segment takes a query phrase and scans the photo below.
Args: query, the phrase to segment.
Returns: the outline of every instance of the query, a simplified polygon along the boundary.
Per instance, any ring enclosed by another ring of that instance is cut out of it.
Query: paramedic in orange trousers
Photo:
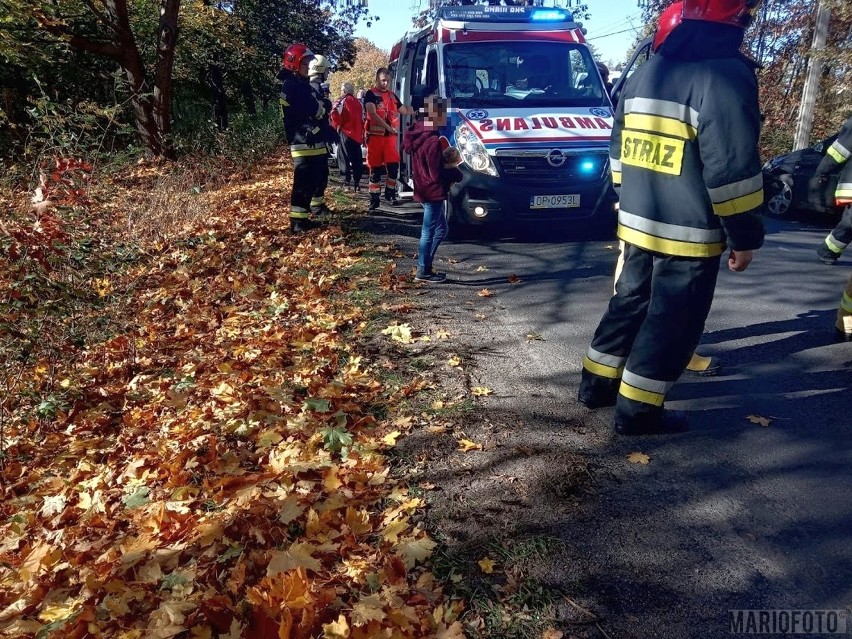
[[[688,428],[685,414],[664,410],[665,396],[682,373],[701,336],[713,297],[721,257],[727,246],[729,270],[744,271],[763,242],[764,233],[760,213],[764,198],[759,148],[760,116],[754,64],[740,52],[745,32],[761,0],[685,0],[680,5],[681,23],[674,28],[656,55],[632,73],[619,100],[609,152],[613,182],[620,195],[618,237],[625,242],[625,262],[613,295],[584,358],[578,400],[589,408],[615,405],[614,429],[623,436],[680,432]]]
[[[370,172],[369,179],[369,188],[370,202],[368,210],[379,209],[381,197],[381,180],[385,175],[385,199],[394,206],[400,204],[397,195],[397,182],[400,158],[398,143],[398,137],[401,115],[413,114],[413,108],[403,105],[397,96],[390,90],[391,72],[385,67],[377,69],[375,86],[364,93],[363,100],[366,112],[365,126],[367,153],[366,163]]]

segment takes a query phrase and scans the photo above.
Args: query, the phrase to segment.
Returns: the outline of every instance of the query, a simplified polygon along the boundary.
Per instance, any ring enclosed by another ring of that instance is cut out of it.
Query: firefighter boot
[[[620,380],[601,377],[593,374],[584,369],[582,372],[582,378],[578,393],[578,400],[581,404],[590,409],[595,409],[605,407],[614,406],[616,402]]]
[[[318,227],[317,223],[305,218],[290,218],[291,223],[290,227],[293,234],[298,234],[312,229]]]
[[[375,192],[370,194],[370,203],[368,207],[368,211],[374,211],[379,209],[380,205],[380,194]]]
[[[835,264],[840,256],[840,253],[836,253],[829,248],[825,241],[816,249],[817,256],[820,261],[825,264]]]

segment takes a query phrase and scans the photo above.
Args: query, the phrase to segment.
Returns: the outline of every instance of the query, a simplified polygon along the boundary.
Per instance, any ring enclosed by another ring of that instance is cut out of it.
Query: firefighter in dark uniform
[[[681,24],[674,28],[655,56],[637,69],[626,83],[617,107],[610,151],[613,183],[620,192],[618,235],[625,243],[625,262],[612,297],[583,362],[579,401],[590,408],[615,404],[615,431],[628,435],[686,431],[686,416],[663,408],[666,394],[682,373],[700,339],[713,297],[722,253],[729,247],[728,266],[733,271],[744,271],[763,242],[764,233],[759,211],[763,204],[763,181],[757,143],[760,129],[757,86],[753,64],[739,52],[745,31],[760,0],[683,0]]]
[[[837,207],[845,207],[840,222],[825,239],[817,250],[818,257],[823,263],[834,264],[852,240],[852,160],[852,115],[843,124],[836,140],[827,151],[817,168],[811,187],[822,193],[829,174],[841,167],[837,185],[834,195]],[[852,341],[852,276],[850,275],[841,298],[835,326],[838,338],[843,341]]]
[[[296,233],[309,229],[314,225],[309,221],[310,203],[316,188],[321,163],[327,165],[325,144],[321,136],[321,120],[325,113],[324,105],[316,99],[308,81],[309,65],[313,55],[306,45],[297,43],[289,46],[284,52],[280,77],[282,81],[280,100],[284,122],[286,139],[289,145],[294,167],[290,209],[291,231]]]
[[[336,134],[330,124],[329,118],[332,105],[326,90],[327,86],[326,82],[329,72],[329,63],[325,56],[316,54],[311,61],[309,67],[309,80],[316,99],[322,103],[325,109],[325,114],[321,119],[321,136],[327,152],[328,148],[327,143],[335,142]],[[330,214],[330,210],[325,203],[325,193],[328,183],[329,176],[328,155],[326,155],[322,166],[318,166],[319,173],[315,190],[310,202],[311,212],[316,215]]]
[[[845,207],[839,223],[827,237],[817,250],[818,257],[823,263],[834,264],[852,240],[852,164],[849,160],[852,155],[852,116],[850,116],[841,128],[837,138],[820,162],[810,187],[822,193],[829,175],[834,172],[841,166],[838,182],[834,195],[837,207]]]

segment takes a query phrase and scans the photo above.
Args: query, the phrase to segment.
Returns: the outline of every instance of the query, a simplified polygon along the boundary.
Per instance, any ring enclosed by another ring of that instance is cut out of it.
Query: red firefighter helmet
[[[761,0],[683,0],[682,19],[707,21],[737,26],[744,29],[748,27],[761,4]]]
[[[659,18],[651,49],[655,52],[659,50],[663,43],[672,31],[682,23],[684,1],[679,1],[671,5],[662,12]]]
[[[287,70],[291,71],[298,74],[302,61],[306,58],[312,58],[314,55],[310,49],[304,44],[300,43],[294,43],[287,47],[283,55],[282,62],[282,67]]]

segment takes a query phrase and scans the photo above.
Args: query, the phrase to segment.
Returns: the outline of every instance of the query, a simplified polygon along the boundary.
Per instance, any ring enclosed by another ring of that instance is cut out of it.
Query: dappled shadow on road
[[[839,608],[852,599],[852,530],[848,407],[852,382],[852,348],[833,342],[834,314],[849,270],[818,265],[812,254],[826,231],[823,227],[772,222],[766,244],[746,273],[730,274],[724,267],[701,349],[723,358],[723,374],[715,378],[683,377],[668,397],[672,406],[690,411],[692,431],[677,437],[620,439],[611,433],[611,410],[589,412],[575,404],[580,358],[609,297],[616,254],[614,241],[531,243],[508,241],[449,243],[438,250],[452,283],[416,290],[427,316],[440,314],[445,322],[455,320],[454,334],[477,360],[470,376],[495,391],[455,433],[410,437],[411,456],[423,460],[421,480],[432,486],[428,523],[447,543],[475,555],[491,545],[524,538],[559,539],[559,553],[542,553],[533,560],[541,582],[602,618],[602,626],[611,637],[728,637],[728,609]],[[603,637],[570,604],[559,609],[564,628],[579,637]],[[456,450],[461,436],[483,444],[485,450],[466,453]],[[625,457],[636,450],[651,456],[649,465],[630,464]],[[748,416],[767,418],[769,427],[751,422]],[[491,296],[476,295],[487,287]]]

